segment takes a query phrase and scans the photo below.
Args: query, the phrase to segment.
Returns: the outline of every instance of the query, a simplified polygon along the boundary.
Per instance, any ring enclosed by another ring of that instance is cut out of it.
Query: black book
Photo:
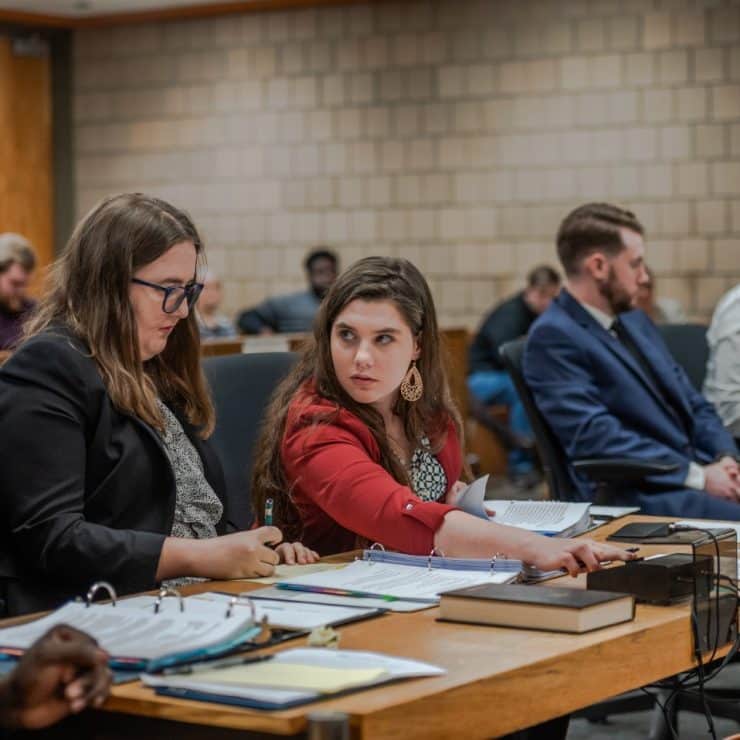
[[[628,594],[570,588],[504,584],[485,584],[441,593],[440,616],[441,620],[563,632],[581,633],[634,619],[635,597]]]

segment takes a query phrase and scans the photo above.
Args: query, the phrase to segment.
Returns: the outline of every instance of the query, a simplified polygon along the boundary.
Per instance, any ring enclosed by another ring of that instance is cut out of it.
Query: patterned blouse
[[[438,501],[444,497],[447,487],[447,479],[443,468],[435,456],[430,452],[430,443],[427,437],[423,437],[420,443],[414,451],[408,469],[412,489],[418,497],[424,501]]]
[[[223,514],[223,505],[205,477],[203,464],[199,454],[185,433],[174,413],[160,400],[159,405],[165,420],[165,429],[160,435],[175,478],[176,492],[175,512],[171,536],[180,538],[201,539],[217,537],[216,526]],[[164,583],[170,586],[196,582],[202,579],[183,577],[169,580]]]

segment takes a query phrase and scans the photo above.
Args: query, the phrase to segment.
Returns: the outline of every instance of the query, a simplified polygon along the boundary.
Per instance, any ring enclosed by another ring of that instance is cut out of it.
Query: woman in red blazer
[[[269,407],[257,453],[252,487],[254,508],[261,517],[268,499],[273,500],[274,522],[291,540],[299,538],[322,555],[348,550],[371,541],[410,554],[428,554],[434,549],[448,556],[489,558],[500,552],[547,570],[565,568],[572,574],[598,568],[600,561],[631,558],[626,551],[587,540],[552,539],[479,519],[455,508],[454,502],[462,485],[461,420],[451,400],[443,363],[433,301],[426,281],[415,266],[403,259],[371,257],[358,261],[339,277],[325,298],[314,323],[314,336],[295,369],[277,390]]]

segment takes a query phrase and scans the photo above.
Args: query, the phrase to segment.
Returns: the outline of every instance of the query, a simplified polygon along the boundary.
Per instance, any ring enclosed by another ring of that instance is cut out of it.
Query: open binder
[[[93,585],[89,591],[86,600],[69,602],[50,614],[33,621],[0,630],[0,653],[14,657],[19,656],[52,627],[62,624],[69,624],[88,633],[111,655],[110,666],[115,669],[154,673],[172,666],[205,660],[227,654],[265,636],[269,639],[265,625],[255,620],[253,609],[237,610],[233,607],[239,601],[244,601],[244,597],[235,597],[222,609],[219,617],[197,613],[188,614],[182,597],[173,589],[162,588],[151,610],[140,610],[121,607],[112,585],[102,582]],[[168,595],[175,595],[180,603],[177,610],[161,610],[162,599]],[[93,598],[99,589],[107,590],[111,598],[111,603],[93,603]]]
[[[522,571],[522,562],[495,556],[488,560],[448,558],[433,551],[427,556],[416,556],[386,551],[380,546],[363,551],[363,556],[341,569],[317,573],[280,582],[275,587],[280,590],[297,591],[358,599],[382,599],[392,611],[396,601],[416,603],[422,608],[435,605],[439,602],[439,594],[444,591],[485,583],[507,583],[518,579]]]

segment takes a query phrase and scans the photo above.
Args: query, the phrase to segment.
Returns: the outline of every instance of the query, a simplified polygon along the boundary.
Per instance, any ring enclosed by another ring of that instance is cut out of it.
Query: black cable
[[[645,687],[641,690],[652,698],[662,711],[665,722],[673,738],[677,740],[677,733],[670,719],[670,708],[683,690],[698,693],[711,736],[715,740],[717,736],[712,714],[706,696],[705,687],[708,682],[717,676],[737,652],[740,645],[740,635],[736,635],[736,639],[724,659],[707,675],[704,668],[714,663],[719,646],[721,621],[720,616],[720,583],[724,580],[728,581],[731,591],[736,598],[732,613],[736,615],[739,601],[737,584],[732,583],[732,579],[720,573],[721,553],[718,539],[713,532],[695,527],[670,524],[669,532],[695,531],[711,538],[714,545],[716,564],[716,574],[710,583],[714,586],[715,598],[715,637],[710,659],[705,665],[702,654],[698,615],[698,600],[696,586],[696,575],[694,579],[694,595],[691,614],[691,622],[694,639],[694,655],[698,666],[678,678],[674,677],[671,686],[659,681],[650,685],[671,692],[663,702]],[[696,561],[696,548],[692,547],[695,563]],[[651,539],[650,534],[641,539]],[[653,535],[653,537],[662,537],[665,535]]]

